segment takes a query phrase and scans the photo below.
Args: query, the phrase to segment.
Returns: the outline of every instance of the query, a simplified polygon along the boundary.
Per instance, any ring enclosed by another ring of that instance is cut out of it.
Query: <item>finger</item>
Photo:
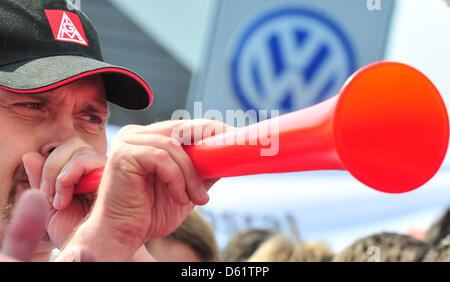
[[[25,154],[22,158],[24,165],[26,173],[27,173],[31,188],[35,188],[40,189],[41,185],[42,170],[45,162],[45,158],[40,154],[36,152],[30,152]],[[47,195],[47,191],[41,191],[46,195]]]
[[[76,150],[81,150],[79,149],[84,148],[87,150],[91,149],[89,146],[77,138],[72,138],[72,139],[58,147],[50,154],[45,162],[42,172],[42,176],[41,181],[42,190],[49,191],[48,194],[49,197],[55,197],[55,186],[57,177],[60,173],[62,168],[72,157]]]
[[[2,246],[2,254],[8,256],[15,258],[22,261],[30,261],[39,243],[45,235],[45,229],[49,216],[48,203],[43,194],[37,190],[33,189],[31,190],[26,190],[19,199],[13,217]]]
[[[65,163],[56,179],[55,186],[55,195],[53,203],[54,208],[59,210],[64,209],[69,205],[73,197],[74,185],[79,182],[82,176],[96,169],[104,167],[106,160],[106,156],[103,156],[93,150],[87,149],[85,150],[79,150],[73,154],[70,160]]]
[[[209,199],[206,188],[203,184],[202,180],[195,169],[193,164],[190,158],[176,139],[159,135],[152,134],[142,135],[133,134],[133,135],[126,139],[125,142],[136,145],[144,145],[159,148],[169,153],[171,157],[182,171],[186,185],[186,189],[176,190],[173,187],[169,186],[169,188],[173,189],[173,195],[180,199],[182,198],[190,200],[197,205],[203,205],[207,203]],[[184,200],[183,204],[187,204]]]
[[[190,145],[200,141],[204,139],[227,131],[229,127],[227,124],[219,121],[202,119],[203,120],[189,120],[182,124],[177,128],[173,129],[172,133],[172,137],[179,135],[179,140],[181,140],[181,143],[185,145]],[[181,131],[177,133],[177,129]]]
[[[231,128],[228,124],[216,120],[198,119],[192,120],[167,121],[151,124],[146,126],[130,125],[123,128],[118,135],[127,135],[131,133],[142,134],[157,134],[175,138],[182,144],[189,145],[193,142],[220,133],[225,132]]]
[[[164,150],[149,146],[133,145],[135,146],[130,146],[130,153],[135,158],[146,174],[151,173],[155,173],[162,182],[166,183],[169,189],[169,192],[174,201],[179,204],[184,205],[190,202],[185,193],[186,185],[183,174],[180,168],[172,158],[168,152]]]
[[[221,179],[219,178],[215,178],[213,179],[209,179],[203,180],[203,184],[205,188],[205,192],[207,196],[208,194],[208,200],[209,198],[208,192],[215,183]]]
[[[20,262],[20,261],[11,257],[3,255],[0,254],[0,262]]]

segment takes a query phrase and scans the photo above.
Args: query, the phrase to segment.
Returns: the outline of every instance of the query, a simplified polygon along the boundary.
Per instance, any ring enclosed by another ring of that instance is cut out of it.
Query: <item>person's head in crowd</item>
[[[435,246],[439,244],[443,238],[445,238],[449,233],[450,235],[450,209],[449,207],[440,218],[435,222],[432,225],[427,231],[426,233],[425,240],[426,241]]]
[[[248,229],[237,233],[232,236],[222,253],[222,260],[228,262],[237,262],[246,261],[261,244],[276,233],[275,231],[266,229]]]
[[[319,241],[304,242],[296,241],[292,241],[282,234],[277,234],[261,244],[253,254],[249,257],[248,262],[324,262],[331,261],[334,255],[331,249],[325,244]]]
[[[428,252],[423,260],[425,262],[450,262],[450,234],[443,239],[441,241],[437,246],[435,246]]]
[[[290,261],[297,262],[330,262],[334,256],[334,253],[328,245],[321,241],[309,241],[305,242],[297,242],[294,246],[294,250]]]
[[[150,240],[146,243],[146,247],[149,252],[156,260],[170,262],[180,261],[187,262],[202,262],[219,261],[219,250],[212,227],[202,216],[197,210],[193,210],[182,224],[172,233],[165,237]]]
[[[417,262],[422,260],[431,247],[428,243],[414,238],[410,236],[401,234],[382,232],[358,240],[336,255],[332,260],[336,262],[368,262],[372,261],[391,262]]]
[[[268,239],[259,245],[259,246],[248,259],[247,261],[252,262],[267,262],[271,261],[276,262],[284,262],[289,261],[293,250],[293,244],[284,236],[280,234],[277,234]]]

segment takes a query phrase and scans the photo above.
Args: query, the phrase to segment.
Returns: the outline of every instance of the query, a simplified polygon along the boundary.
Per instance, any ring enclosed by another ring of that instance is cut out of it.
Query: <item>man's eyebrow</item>
[[[97,106],[90,104],[85,104],[83,108],[83,111],[88,112],[96,113],[106,115],[110,115],[109,110],[107,106]]]
[[[15,93],[15,97],[25,97],[35,99],[41,101],[43,103],[48,103],[52,100],[50,98],[42,95],[34,94],[25,94],[19,93],[21,94]]]

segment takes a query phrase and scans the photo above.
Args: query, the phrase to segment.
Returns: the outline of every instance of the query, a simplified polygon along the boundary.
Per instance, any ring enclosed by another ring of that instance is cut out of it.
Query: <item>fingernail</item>
[[[203,192],[205,193],[202,195],[203,202],[206,203],[209,201],[209,194],[208,196],[207,192]]]
[[[201,195],[203,202],[208,202],[209,200],[209,198],[208,191],[204,185],[202,185],[201,190],[202,192],[203,190],[202,195],[202,197]]]
[[[50,195],[50,188],[49,184],[47,180],[43,180],[43,181],[41,185],[41,190],[45,195],[50,196],[49,193]]]
[[[53,203],[53,207],[56,209],[59,209],[61,205],[61,197],[59,193],[56,193],[54,197]]]

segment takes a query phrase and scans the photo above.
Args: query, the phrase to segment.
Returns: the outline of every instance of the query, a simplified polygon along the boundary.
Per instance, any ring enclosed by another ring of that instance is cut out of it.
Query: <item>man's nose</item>
[[[61,118],[53,123],[46,134],[47,139],[45,143],[41,148],[40,152],[43,156],[48,157],[51,152],[71,138],[76,136],[75,132],[72,118],[66,118]]]

